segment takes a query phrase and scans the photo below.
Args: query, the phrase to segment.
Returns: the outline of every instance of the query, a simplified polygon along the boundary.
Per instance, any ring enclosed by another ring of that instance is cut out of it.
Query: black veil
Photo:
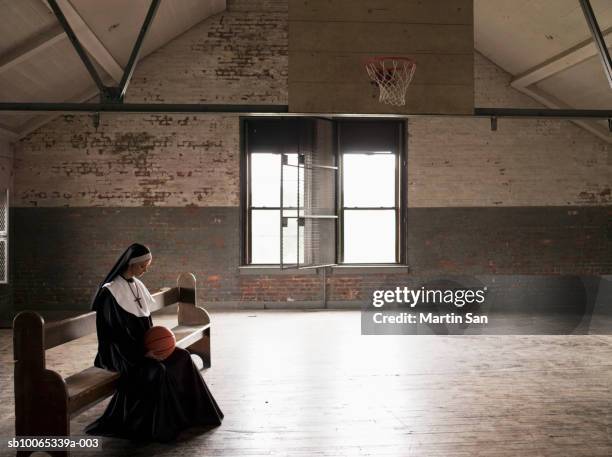
[[[110,282],[124,271],[128,265],[130,259],[142,256],[151,253],[150,249],[142,244],[134,243],[127,248],[117,261],[105,278],[99,285],[92,300],[91,309],[96,311],[95,303],[102,289],[103,285]]]

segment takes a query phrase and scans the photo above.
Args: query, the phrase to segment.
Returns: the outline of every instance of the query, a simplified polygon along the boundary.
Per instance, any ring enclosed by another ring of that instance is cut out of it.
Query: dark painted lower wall
[[[409,225],[408,242],[410,263],[415,273],[437,274],[442,271],[470,274],[564,274],[597,275],[612,273],[612,206],[598,207],[548,207],[426,208],[408,210]]]
[[[12,321],[13,311],[13,286],[12,288],[13,280],[13,269],[9,265],[9,284],[0,284],[0,325],[4,326]],[[11,242],[14,235],[14,226],[12,223],[9,229],[9,260],[12,260],[13,252],[13,246]],[[9,221],[12,221],[12,208],[9,217]]]
[[[154,254],[154,264],[144,280],[151,290],[172,284],[180,271],[193,271],[199,280],[199,300],[204,303],[232,307],[260,307],[283,304],[290,306],[321,306],[322,278],[315,274],[252,275],[239,273],[239,208],[136,208],[13,208],[11,219],[13,232],[11,240],[12,300],[16,310],[29,309],[52,310],[87,309],[93,291],[125,247],[135,241],[150,245]],[[494,279],[495,275],[603,275],[612,273],[612,207],[549,207],[541,208],[417,208],[409,210],[408,254],[411,273],[384,273],[333,271],[328,274],[327,295],[330,305],[351,302],[357,304],[370,299],[372,290],[408,283],[417,284],[430,278],[449,275],[486,275]],[[1,289],[0,301],[8,299]]]
[[[10,286],[4,285],[0,285],[0,323],[10,322],[13,313],[12,298],[12,290]]]

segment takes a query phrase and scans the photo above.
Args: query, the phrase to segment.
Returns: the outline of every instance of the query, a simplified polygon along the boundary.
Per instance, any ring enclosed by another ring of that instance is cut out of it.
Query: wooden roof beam
[[[519,89],[522,87],[527,87],[584,61],[594,56],[598,55],[598,49],[593,40],[590,38],[582,42],[530,69],[524,73],[514,78],[511,83],[512,87]],[[603,32],[604,37],[612,37],[612,27]]]
[[[53,45],[67,38],[62,27],[58,23],[28,40],[21,45],[12,49],[0,57],[0,73],[4,72],[17,65],[31,58]]]
[[[114,58],[80,15],[69,0],[56,0],[63,13],[81,44],[89,54],[116,83],[120,82],[123,76],[124,71]],[[42,0],[49,10],[53,11],[51,7],[46,0]]]

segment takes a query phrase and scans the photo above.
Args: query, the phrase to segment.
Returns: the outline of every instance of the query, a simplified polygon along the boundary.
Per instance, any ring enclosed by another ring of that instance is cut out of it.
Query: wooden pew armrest
[[[179,326],[199,326],[206,325],[210,326],[210,315],[206,310],[190,303],[184,303],[180,302],[178,305],[178,313],[177,318]]]
[[[210,324],[210,316],[206,310],[197,305],[197,282],[195,276],[191,273],[181,273],[177,280],[177,288],[179,292],[178,297],[178,324],[186,326],[203,325]]]
[[[175,335],[176,339],[176,347],[187,348],[198,341],[205,337],[206,330],[210,328],[210,324],[203,325],[179,325],[171,329]]]

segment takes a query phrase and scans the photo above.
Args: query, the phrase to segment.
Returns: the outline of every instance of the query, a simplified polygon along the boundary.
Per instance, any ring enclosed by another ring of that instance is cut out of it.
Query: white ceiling
[[[475,28],[475,48],[492,61],[515,77],[512,86],[551,108],[602,109],[612,109],[612,90],[605,75],[599,55],[593,43],[591,33],[578,0],[474,0]],[[612,0],[591,0],[591,5],[608,46],[612,48]],[[579,121],[580,125],[606,141],[612,142],[612,137],[605,122]]]
[[[475,48],[514,77],[512,86],[551,108],[612,109],[612,94],[578,0],[474,0],[475,28]],[[96,96],[97,90],[69,41],[44,0],[0,0],[0,15],[3,19],[0,31],[0,101],[84,101]],[[110,84],[119,80],[151,0],[57,0],[106,82]],[[224,10],[226,6],[226,0],[163,0],[143,47],[141,56],[145,56],[201,21]],[[49,115],[15,114],[1,113],[0,118],[0,133],[13,139],[23,136],[49,120]],[[590,0],[609,47],[612,43],[612,0]],[[607,141],[612,142],[606,124],[589,121],[579,124]]]
[[[98,94],[98,90],[60,25],[45,0],[0,0],[0,15],[2,22],[0,29],[0,101],[18,101],[79,102],[88,100]],[[57,0],[59,6],[106,84],[116,86],[120,79],[151,2],[150,0],[106,0],[102,1],[84,0]],[[140,56],[144,57],[203,20],[226,9],[226,0],[163,0],[144,42]],[[0,118],[0,133],[12,139],[20,138],[50,120],[53,116],[28,113],[1,113]]]
[[[474,0],[475,30],[475,47],[488,58],[495,57],[494,61],[511,74],[518,75],[559,54],[571,47],[591,37],[586,21],[578,0]],[[601,30],[612,27],[612,0],[590,0]]]

